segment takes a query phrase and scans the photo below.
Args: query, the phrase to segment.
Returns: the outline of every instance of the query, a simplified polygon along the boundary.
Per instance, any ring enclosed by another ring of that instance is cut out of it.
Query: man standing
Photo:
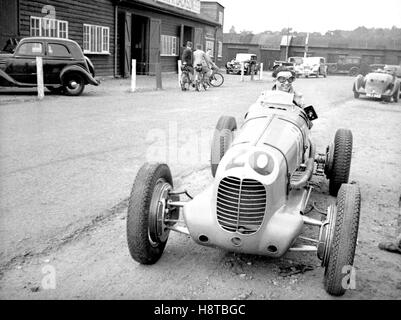
[[[197,43],[196,47],[196,51],[194,51],[193,55],[194,59],[193,61],[195,68],[198,64],[202,66],[202,72],[204,80],[205,78],[205,83],[209,85],[209,81],[208,81],[211,71],[209,64],[210,57],[201,49],[201,45]]]
[[[186,65],[188,69],[190,72],[190,78],[192,77],[193,73],[193,61],[192,46],[192,42],[188,41],[187,40],[187,44],[182,54],[182,63],[184,67]]]

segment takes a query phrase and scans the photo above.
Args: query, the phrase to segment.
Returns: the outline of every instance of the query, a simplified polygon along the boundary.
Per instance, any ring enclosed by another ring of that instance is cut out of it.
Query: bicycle
[[[184,91],[189,90],[192,83],[190,75],[190,69],[187,65],[183,65],[181,69],[182,71],[181,77],[180,80],[181,90]]]
[[[223,75],[219,72],[219,69],[212,69],[212,73],[210,77],[209,78],[209,83],[214,87],[219,87],[224,83],[224,79]]]
[[[195,90],[200,92],[201,84],[205,91],[206,91],[208,87],[208,85],[206,81],[205,80],[204,75],[203,68],[201,64],[197,64],[194,71],[195,75],[194,80]]]

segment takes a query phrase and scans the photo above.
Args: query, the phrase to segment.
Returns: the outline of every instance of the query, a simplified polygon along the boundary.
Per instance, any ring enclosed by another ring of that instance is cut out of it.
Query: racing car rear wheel
[[[169,191],[173,189],[173,184],[170,169],[166,164],[152,163],[146,163],[139,170],[134,183],[129,200],[129,204],[127,212],[127,226],[126,224],[128,248],[133,259],[142,264],[153,264],[157,262],[163,253],[169,234],[168,226],[165,222],[165,218],[176,218],[176,208],[171,210],[168,207]]]
[[[338,129],[335,135],[334,144],[333,156],[333,160],[332,165],[328,173],[330,177],[329,184],[329,193],[333,196],[337,196],[338,191],[343,183],[348,183],[350,169],[351,163],[352,152],[353,140],[352,132],[347,129]]]
[[[231,144],[234,138],[234,132],[237,128],[237,126],[235,118],[231,116],[221,116],[217,124],[213,137],[211,149],[211,166],[212,176],[215,177],[218,165]]]
[[[335,225],[332,229],[331,243],[329,244],[330,248],[327,264],[325,266],[324,283],[325,289],[329,294],[337,296],[343,295],[347,289],[352,288],[354,279],[354,272],[353,265],[357,239],[359,222],[361,197],[359,187],[353,184],[343,184],[339,191],[337,201],[337,211],[335,219]]]

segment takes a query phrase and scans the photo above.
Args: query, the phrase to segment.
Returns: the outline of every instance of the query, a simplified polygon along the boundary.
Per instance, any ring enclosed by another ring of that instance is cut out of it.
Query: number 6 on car
[[[211,170],[215,180],[208,188],[192,199],[186,191],[178,191],[174,189],[170,171],[166,164],[147,163],[139,170],[133,186],[129,203],[127,222],[127,237],[129,250],[133,258],[140,263],[153,264],[160,258],[171,230],[189,235],[200,245],[223,248],[230,251],[274,257],[280,257],[289,251],[315,251],[325,268],[324,287],[329,294],[342,296],[348,287],[343,285],[343,267],[353,265],[358,229],[361,196],[357,184],[348,184],[353,143],[351,130],[339,129],[336,133],[333,143],[328,146],[324,153],[317,153],[311,138],[312,120],[318,117],[311,105],[306,112],[293,104],[293,94],[277,91],[265,91],[249,109],[239,131],[234,117],[225,116],[220,118],[213,136],[211,155]],[[329,178],[329,191],[332,196],[337,196],[337,203],[329,206],[323,220],[310,218],[305,213],[312,189],[311,178],[315,175]],[[316,239],[304,237],[302,233],[307,225],[317,227]],[[188,201],[179,200],[185,193]]]

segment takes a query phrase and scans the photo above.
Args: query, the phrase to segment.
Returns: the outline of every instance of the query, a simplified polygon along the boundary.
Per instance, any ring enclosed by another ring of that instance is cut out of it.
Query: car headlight
[[[273,158],[269,155],[263,152],[260,151],[258,152],[253,153],[249,159],[251,168],[257,172],[258,174],[266,176],[272,173],[274,168],[274,162]]]

